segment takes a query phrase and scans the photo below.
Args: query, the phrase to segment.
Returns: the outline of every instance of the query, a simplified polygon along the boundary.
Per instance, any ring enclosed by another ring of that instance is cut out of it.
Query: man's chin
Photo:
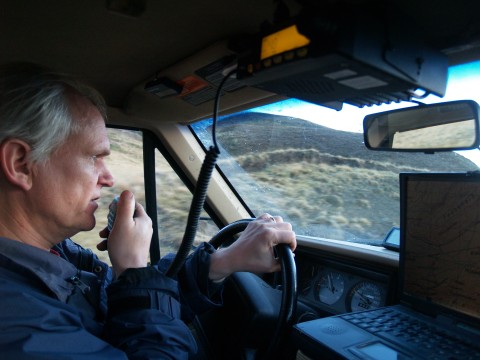
[[[94,229],[96,225],[96,220],[94,216],[93,219],[89,225],[88,225],[84,231],[90,231]]]
[[[78,232],[87,232],[93,230],[95,228],[96,224],[95,218],[92,219],[94,220],[89,221],[89,222],[84,224],[80,229]]]

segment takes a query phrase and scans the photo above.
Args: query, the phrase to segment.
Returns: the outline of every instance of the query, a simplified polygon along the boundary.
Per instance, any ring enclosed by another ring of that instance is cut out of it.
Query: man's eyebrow
[[[94,151],[96,156],[107,156],[111,155],[111,150],[109,149],[99,149],[98,151]]]

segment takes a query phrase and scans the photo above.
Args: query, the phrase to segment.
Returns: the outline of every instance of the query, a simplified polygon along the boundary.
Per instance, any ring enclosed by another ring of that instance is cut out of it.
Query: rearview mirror
[[[478,126],[479,120],[479,107],[476,102],[469,100],[424,105],[369,115],[364,118],[363,124],[365,145],[372,150],[397,151],[413,151],[432,152],[473,149],[479,146]]]

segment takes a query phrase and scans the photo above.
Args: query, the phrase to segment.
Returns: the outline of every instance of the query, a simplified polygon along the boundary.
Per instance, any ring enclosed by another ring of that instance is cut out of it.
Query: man
[[[251,223],[236,242],[227,249],[215,251],[207,244],[202,245],[188,260],[178,276],[178,282],[165,276],[157,266],[146,266],[152,230],[151,221],[131,192],[124,190],[119,200],[115,224],[110,234],[106,229],[99,234],[104,238],[108,237],[108,252],[112,266],[112,270],[89,251],[68,239],[80,231],[90,231],[95,225],[95,212],[102,187],[112,187],[114,180],[105,163],[110,147],[105,125],[106,111],[102,98],[96,91],[72,78],[55,74],[38,66],[24,64],[4,67],[0,72],[0,241],[0,351],[2,358],[20,359],[107,358],[111,359],[142,358],[188,358],[196,349],[195,341],[181,318],[183,305],[197,312],[221,303],[215,292],[222,280],[235,271],[270,272],[279,270],[279,265],[273,254],[273,245],[286,242],[294,250],[297,243],[290,224],[266,214]]]

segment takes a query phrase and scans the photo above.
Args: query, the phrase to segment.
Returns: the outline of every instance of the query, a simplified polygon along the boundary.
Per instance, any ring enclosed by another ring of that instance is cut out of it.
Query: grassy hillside
[[[388,229],[399,222],[398,173],[408,171],[463,171],[477,169],[475,165],[456,153],[426,154],[378,152],[365,149],[362,134],[337,131],[294,118],[255,113],[247,113],[240,116],[233,116],[220,123],[216,133],[223,150],[218,162],[221,167],[237,166],[227,159],[227,154],[232,155],[237,163],[250,174],[241,173],[236,183],[238,190],[255,213],[274,212],[295,223],[295,230],[300,234],[355,241],[371,241],[366,239],[382,239]],[[109,132],[112,151],[108,165],[116,179],[116,187],[103,190],[99,208],[96,214],[97,226],[92,232],[79,234],[74,238],[83,245],[94,249],[99,240],[98,233],[106,224],[108,205],[113,197],[125,189],[132,189],[140,202],[144,203],[141,134],[137,132],[114,130]],[[159,224],[169,232],[161,231],[160,236],[163,243],[173,246],[181,241],[192,196],[179,181],[165,161],[157,160],[156,169],[160,199],[158,206]],[[252,191],[252,181],[266,196],[262,197]],[[108,260],[106,253],[100,253],[103,259]]]
[[[267,191],[273,202],[269,203],[255,195],[248,198],[247,202],[256,213],[277,209],[289,220],[296,224],[296,231],[301,234],[346,240],[368,242],[372,239],[381,240],[390,228],[399,224],[399,194],[398,173],[413,171],[462,171],[478,169],[473,163],[456,153],[445,153],[433,154],[381,152],[368,150],[363,143],[363,134],[338,131],[294,118],[254,113],[250,113],[237,117],[231,117],[220,125],[217,136],[225,151],[236,157],[239,164],[249,172],[259,187]],[[246,176],[235,185],[245,190],[239,193],[248,197],[251,192],[248,188],[250,180]],[[269,134],[270,140],[265,142],[265,133]]]

